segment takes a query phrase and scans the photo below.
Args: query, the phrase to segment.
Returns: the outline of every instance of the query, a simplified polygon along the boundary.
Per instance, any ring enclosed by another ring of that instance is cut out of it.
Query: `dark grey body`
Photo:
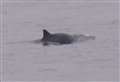
[[[41,42],[45,45],[47,45],[51,43],[56,44],[69,44],[73,42],[74,40],[72,36],[67,34],[62,33],[58,33],[52,34],[48,32],[48,31],[44,29],[43,32],[43,39],[42,37]]]
[[[73,42],[73,40],[71,36],[64,34],[54,34],[49,36],[46,38],[44,38],[40,41],[47,42],[54,42],[62,44],[68,44]]]

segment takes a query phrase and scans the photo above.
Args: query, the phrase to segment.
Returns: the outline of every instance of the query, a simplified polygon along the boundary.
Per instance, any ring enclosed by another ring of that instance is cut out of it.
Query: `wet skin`
[[[43,32],[43,39],[42,37],[41,42],[45,45],[47,45],[51,43],[58,44],[69,44],[73,42],[74,41],[73,37],[67,34],[62,33],[58,33],[52,34],[48,32],[48,31],[44,29]]]

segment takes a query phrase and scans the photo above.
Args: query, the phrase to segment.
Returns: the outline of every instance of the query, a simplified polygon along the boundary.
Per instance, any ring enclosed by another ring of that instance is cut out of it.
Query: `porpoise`
[[[70,44],[74,42],[74,39],[71,35],[63,33],[51,33],[49,32],[45,29],[43,29],[43,36],[41,40],[41,43],[42,41],[43,45],[47,45],[52,43],[53,44]]]

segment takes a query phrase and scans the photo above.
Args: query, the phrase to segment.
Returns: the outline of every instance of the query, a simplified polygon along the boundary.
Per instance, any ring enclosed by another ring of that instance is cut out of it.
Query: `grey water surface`
[[[77,82],[84,81],[109,81],[118,82],[118,41],[118,3],[114,1],[110,2],[106,0],[108,2],[96,2],[100,0],[91,0],[91,2],[88,0],[80,0],[82,1],[74,0],[76,1],[68,0],[62,1],[56,0],[52,1],[44,0],[46,1],[40,0],[34,0],[36,1],[30,0],[20,0],[5,0],[2,14],[4,18],[4,30],[3,28],[4,36],[4,43],[3,66],[3,81],[7,82],[12,81],[23,81],[28,82],[33,81],[54,81],[52,82],[61,81],[73,81],[71,82],[79,81]],[[37,43],[28,42],[42,38],[42,29],[46,29],[54,33],[65,33],[73,35],[77,35],[81,34],[86,36],[88,35],[96,37],[94,40],[89,40],[82,37],[81,41],[76,42],[72,44],[66,45],[56,45],[44,46],[40,43],[36,44]]]

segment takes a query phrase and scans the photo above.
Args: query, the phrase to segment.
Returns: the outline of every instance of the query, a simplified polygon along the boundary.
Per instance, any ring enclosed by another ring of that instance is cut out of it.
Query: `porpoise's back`
[[[43,32],[43,38],[40,40],[44,43],[52,42],[56,43],[61,44],[69,44],[73,42],[73,39],[70,35],[62,33],[56,33],[52,34],[48,32],[48,31],[44,29]]]
[[[73,42],[73,38],[69,35],[61,33],[55,33],[57,34],[53,34],[50,36],[48,41],[55,42],[57,42],[61,44],[68,44]]]

